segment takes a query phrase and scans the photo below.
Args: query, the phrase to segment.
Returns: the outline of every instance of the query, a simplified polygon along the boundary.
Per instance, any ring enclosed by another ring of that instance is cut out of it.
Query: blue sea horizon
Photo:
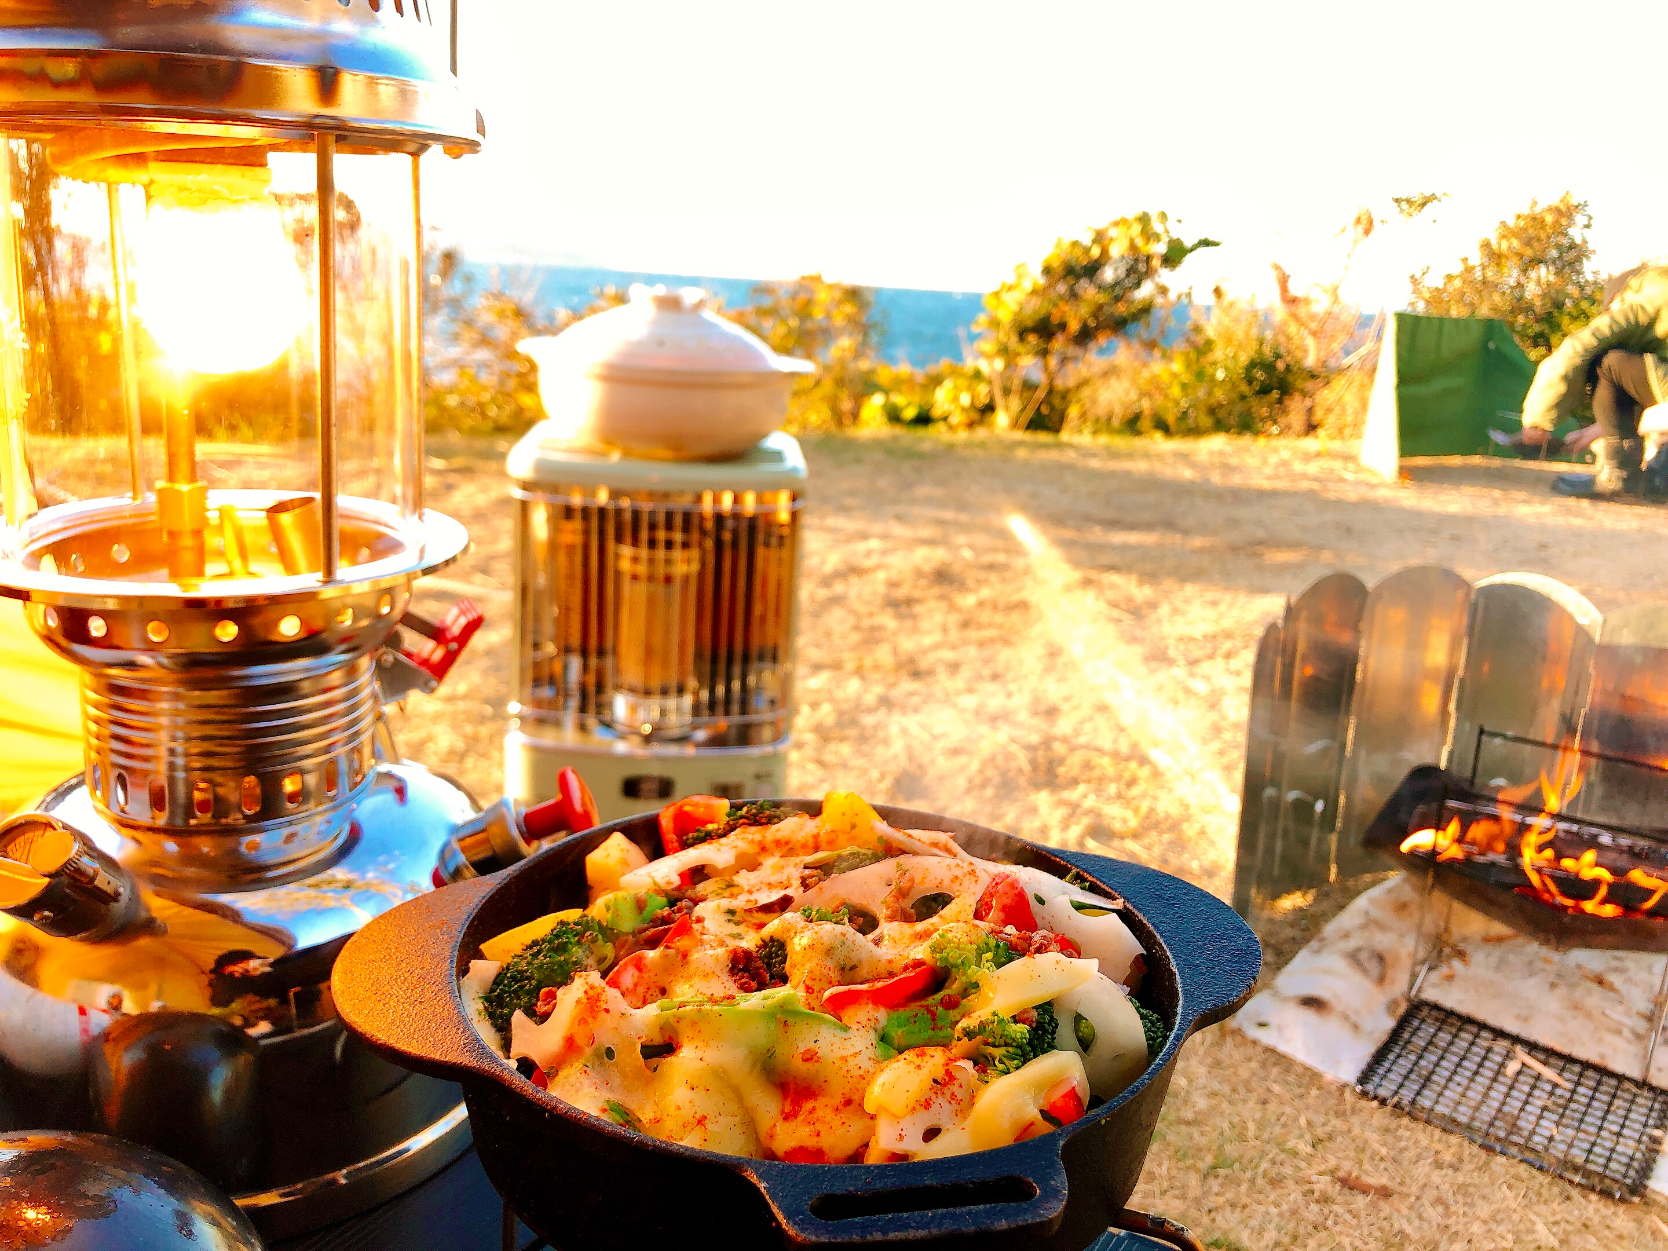
[[[576,312],[591,303],[597,290],[609,286],[624,288],[635,282],[671,287],[694,286],[705,288],[727,308],[750,304],[754,288],[766,280],[622,270],[593,266],[467,261],[466,268],[473,276],[478,290],[496,285],[529,301],[542,314],[564,309]],[[880,355],[889,363],[928,367],[944,359],[962,360],[973,341],[972,321],[982,309],[983,294],[895,287],[874,287],[874,312],[880,327]]]
[[[754,289],[764,281],[792,281],[781,279],[749,279],[616,269],[605,267],[516,261],[512,262],[464,261],[478,291],[498,287],[529,301],[536,310],[547,315],[563,309],[576,312],[591,304],[598,289],[611,286],[623,289],[636,282],[671,287],[694,286],[705,288],[727,308],[751,304]],[[875,319],[879,324],[879,356],[890,364],[928,367],[945,360],[965,361],[975,339],[971,323],[983,308],[983,293],[873,286]],[[1197,309],[1201,315],[1208,315],[1209,305],[1194,305],[1183,299],[1171,310],[1159,340],[1169,346],[1181,337]]]

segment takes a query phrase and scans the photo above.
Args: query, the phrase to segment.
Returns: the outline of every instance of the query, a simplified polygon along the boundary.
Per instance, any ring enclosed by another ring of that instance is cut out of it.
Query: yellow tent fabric
[[[0,599],[0,813],[9,813],[39,798],[47,790],[83,768],[78,670],[42,644],[25,622],[20,602]]]

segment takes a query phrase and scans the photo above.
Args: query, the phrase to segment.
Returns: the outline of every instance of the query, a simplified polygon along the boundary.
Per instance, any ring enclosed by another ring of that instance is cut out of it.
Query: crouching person
[[[1568,451],[1591,444],[1597,473],[1561,475],[1552,488],[1562,494],[1610,498],[1643,493],[1644,443],[1638,428],[1641,412],[1668,399],[1668,266],[1641,269],[1627,279],[1598,317],[1569,335],[1539,366],[1524,403],[1522,443],[1533,447],[1549,442],[1553,428],[1583,402],[1590,384],[1595,424],[1565,444]]]

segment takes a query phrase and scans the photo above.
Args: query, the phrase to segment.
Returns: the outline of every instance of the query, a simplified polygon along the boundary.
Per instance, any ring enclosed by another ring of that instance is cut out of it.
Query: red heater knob
[[[578,833],[595,826],[599,819],[598,809],[587,785],[572,767],[562,767],[557,776],[557,793],[555,797],[526,809],[522,816],[522,830],[530,844],[561,833]]]

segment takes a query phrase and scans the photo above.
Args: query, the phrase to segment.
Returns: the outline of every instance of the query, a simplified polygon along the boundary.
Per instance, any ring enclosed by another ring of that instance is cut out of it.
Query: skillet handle
[[[332,995],[342,1023],[376,1052],[404,1068],[454,1081],[461,1072],[493,1073],[505,1067],[465,1017],[453,976],[433,976],[433,970],[455,970],[460,939],[479,902],[500,882],[496,875],[455,883],[412,899],[370,921],[349,940],[336,959],[331,978]]]
[[[930,1173],[918,1162],[910,1166],[910,1184],[898,1186],[896,1171],[885,1165],[814,1165],[755,1162],[751,1171],[793,1246],[814,1247],[934,1240],[1000,1233],[1020,1246],[1024,1237],[1046,1235],[1056,1228],[1067,1203],[1067,1176],[1060,1155],[1063,1134],[1047,1134],[1013,1146],[930,1162]]]
[[[1172,875],[1137,864],[1094,855],[1049,848],[1049,852],[1117,891],[1161,934],[1176,935],[1178,942],[1166,945],[1176,970],[1180,994],[1178,1022],[1186,1022],[1186,1036],[1228,1018],[1250,997],[1261,969],[1262,948],[1254,933],[1229,906],[1207,892]]]

